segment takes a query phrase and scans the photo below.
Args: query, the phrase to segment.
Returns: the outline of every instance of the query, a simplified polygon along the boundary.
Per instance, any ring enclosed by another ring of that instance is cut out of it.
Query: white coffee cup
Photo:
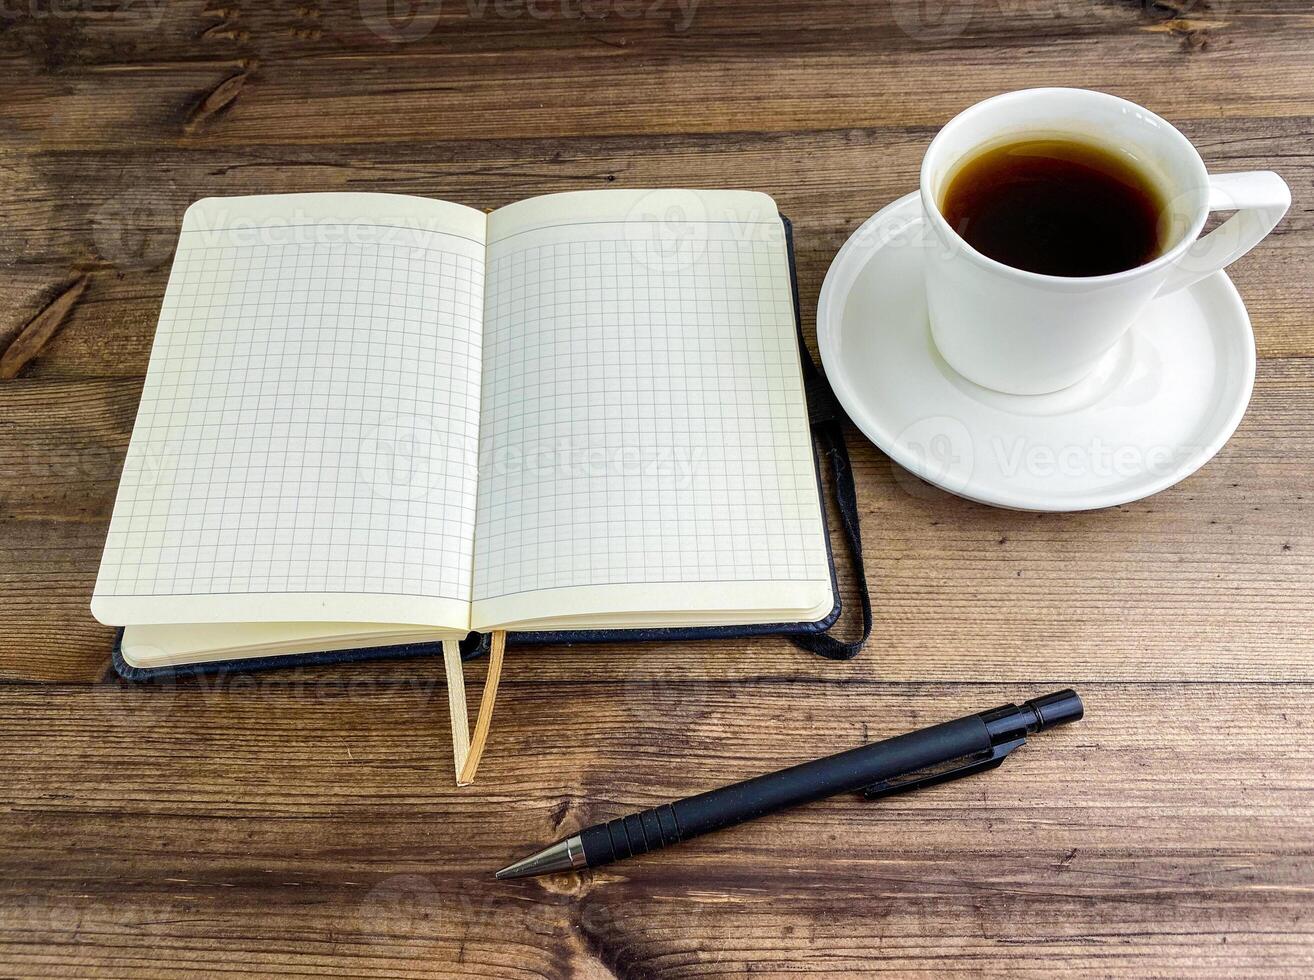
[[[1038,88],[999,95],[965,110],[945,125],[929,145],[921,167],[920,195],[933,237],[925,263],[926,290],[933,338],[942,356],[958,373],[983,386],[1013,394],[1042,394],[1070,386],[1089,373],[1118,341],[1149,301],[1183,288],[1223,268],[1245,254],[1271,231],[1290,206],[1290,190],[1277,174],[1265,171],[1210,175],[1194,146],[1170,123],[1138,105],[1107,94],[1082,89]],[[940,201],[957,165],[983,148],[1029,137],[1073,137],[1124,153],[1158,185],[1168,203],[1163,238],[1169,243],[1158,257],[1136,268],[1109,275],[1073,278],[1037,274],[1005,265],[978,252],[958,235],[940,212]],[[1208,235],[1199,237],[1210,211],[1238,212]]]

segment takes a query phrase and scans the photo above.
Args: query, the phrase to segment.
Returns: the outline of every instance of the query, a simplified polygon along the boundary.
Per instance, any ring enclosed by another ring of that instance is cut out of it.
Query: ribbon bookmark
[[[473,740],[470,737],[463,671],[458,641],[443,641],[442,646],[447,683],[456,782],[459,787],[472,783],[487,742],[504,656],[506,636],[505,631],[496,631],[491,634],[491,652]]]

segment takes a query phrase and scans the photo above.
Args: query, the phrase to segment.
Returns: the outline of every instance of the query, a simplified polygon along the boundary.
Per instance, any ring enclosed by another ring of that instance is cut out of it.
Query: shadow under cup
[[[1008,393],[1037,394],[1059,390],[1080,380],[1120,338],[1139,311],[1163,285],[1173,265],[1203,228],[1209,209],[1209,175],[1192,143],[1166,121],[1133,103],[1101,93],[1075,89],[1036,89],[1006,94],[971,107],[949,122],[930,144],[921,168],[920,197],[934,237],[925,262],[928,307],[934,341],[948,364],[971,381]],[[1157,188],[1164,206],[1159,217],[1157,256],[1126,271],[1091,277],[1064,277],[1038,274],[1003,264],[975,250],[948,223],[939,209],[947,188],[962,163],[1001,145],[1034,139],[1075,141],[1100,147],[1125,160]]]

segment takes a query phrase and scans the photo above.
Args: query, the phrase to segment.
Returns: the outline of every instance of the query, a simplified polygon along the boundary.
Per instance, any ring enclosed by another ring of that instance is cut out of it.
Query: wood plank
[[[328,190],[365,190],[417,194],[493,208],[541,192],[623,186],[721,186],[749,184],[772,194],[794,222],[805,317],[810,321],[826,268],[845,239],[872,212],[916,186],[917,165],[934,129],[922,127],[881,127],[861,130],[663,138],[658,144],[624,137],[434,143],[390,149],[387,155],[360,143],[317,149],[272,145],[253,151],[182,149],[167,152],[168,166],[161,176],[159,150],[65,151],[26,156],[15,168],[17,194],[8,204],[9,228],[0,230],[0,249],[22,254],[22,264],[0,290],[12,311],[0,329],[0,343],[5,343],[79,271],[93,270],[93,284],[61,330],[24,373],[31,377],[139,376],[144,373],[182,212],[194,200],[205,196]],[[1260,356],[1314,356],[1307,312],[1314,307],[1314,279],[1303,271],[1314,263],[1314,212],[1300,206],[1300,188],[1314,184],[1314,139],[1306,120],[1187,120],[1182,125],[1217,172],[1277,167],[1297,190],[1297,206],[1267,241],[1232,268],[1232,275],[1251,308]],[[90,183],[83,175],[110,159],[110,176]]]
[[[1161,7],[1118,4],[1066,5],[1058,17],[1050,4],[1010,4],[1009,17],[961,6],[942,24],[911,3],[835,5],[824,15],[812,4],[700,6],[686,31],[660,17],[620,19],[463,16],[460,7],[403,37],[355,4],[341,1],[301,24],[282,9],[243,11],[234,18],[236,36],[196,42],[214,23],[195,2],[155,25],[117,26],[115,41],[53,48],[43,36],[23,36],[19,64],[54,61],[59,75],[16,78],[10,112],[22,130],[59,133],[74,146],[129,146],[143,130],[182,139],[193,108],[236,71],[252,75],[241,95],[212,125],[186,137],[208,145],[240,145],[273,137],[284,143],[336,143],[344,132],[367,130],[379,143],[421,138],[436,131],[480,137],[760,130],[865,126],[884,119],[929,126],[990,93],[1055,81],[1125,93],[1130,65],[1135,65],[1138,88],[1159,94],[1152,107],[1173,116],[1306,116],[1312,111],[1306,83],[1314,55],[1303,41],[1310,14],[1301,4],[1229,5],[1224,17],[1177,18]],[[533,99],[508,97],[530,90]]]
[[[1235,436],[1218,457],[1181,484],[1145,501],[1094,513],[1058,515],[1016,513],[972,504],[930,487],[892,464],[855,430],[849,430],[876,611],[876,641],[856,666],[832,668],[795,652],[784,640],[656,645],[622,656],[610,648],[586,648],[545,658],[552,677],[602,670],[611,675],[698,672],[709,662],[722,672],[787,673],[811,669],[903,680],[1051,678],[1063,682],[1115,678],[1247,680],[1301,678],[1314,664],[1308,625],[1314,618],[1314,408],[1314,359],[1261,361],[1253,404]],[[0,385],[0,497],[6,505],[0,569],[0,677],[92,680],[104,675],[112,632],[91,620],[87,607],[139,391],[135,380],[29,381]],[[852,582],[845,578],[844,600],[853,609]]]
[[[529,680],[505,677],[498,750],[487,755],[478,793],[450,788],[441,694],[351,683],[299,689],[247,679],[219,686],[179,685],[162,710],[131,706],[151,695],[136,687],[10,689],[0,703],[0,724],[13,738],[0,893],[0,966],[17,973],[190,975],[222,959],[226,969],[287,975],[524,976],[726,976],[806,970],[833,976],[921,969],[1022,976],[1062,970],[1178,977],[1254,973],[1301,976],[1312,966],[1314,859],[1308,846],[1314,818],[1298,801],[1314,736],[1307,714],[1314,691],[1307,683],[1231,685],[1222,714],[1213,685],[1088,684],[1086,722],[1042,736],[990,776],[874,804],[840,798],[612,869],[526,882],[492,882],[490,872],[508,857],[587,823],[682,792],[801,759],[817,746],[854,744],[1032,691],[995,685],[790,682],[744,689],[704,682],[663,690],[609,683]],[[100,769],[116,777],[88,784],[84,774]]]

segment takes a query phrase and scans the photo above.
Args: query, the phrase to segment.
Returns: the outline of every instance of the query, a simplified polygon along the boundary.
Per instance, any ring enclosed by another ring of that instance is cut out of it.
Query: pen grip
[[[624,858],[643,854],[683,840],[672,804],[663,805],[590,827],[580,832],[581,840],[588,866],[594,867]]]

